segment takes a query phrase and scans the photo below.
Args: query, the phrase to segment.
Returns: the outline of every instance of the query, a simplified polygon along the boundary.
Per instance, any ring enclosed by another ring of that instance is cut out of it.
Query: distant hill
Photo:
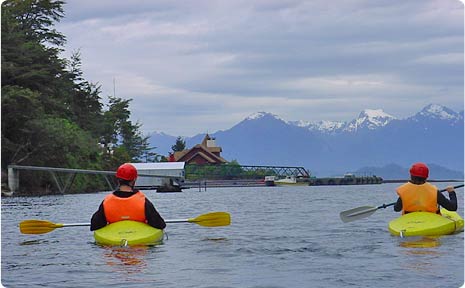
[[[389,164],[382,167],[364,167],[359,169],[354,172],[355,175],[365,176],[365,175],[369,176],[374,175],[379,176],[386,180],[394,180],[404,179],[406,180],[410,178],[409,173],[409,168],[400,166],[396,164]],[[464,175],[462,172],[456,171],[434,164],[429,163],[427,164],[430,169],[430,175],[429,179],[438,180],[459,180],[464,179]]]
[[[162,132],[155,132],[150,135],[149,140],[150,145],[151,143],[151,147],[155,147],[155,152],[162,155],[167,156],[168,156],[170,151],[171,151],[171,146],[173,146],[176,142],[177,137],[166,134]]]
[[[312,123],[301,121],[287,121],[274,114],[263,112],[254,113],[229,129],[210,134],[223,149],[222,156],[228,160],[236,160],[243,165],[303,166],[316,176],[342,175],[347,172],[357,171],[361,167],[380,167],[388,177],[405,176],[405,170],[389,169],[389,165],[393,163],[401,167],[409,167],[413,163],[419,161],[448,168],[436,170],[437,177],[454,178],[459,174],[463,175],[464,143],[464,112],[458,113],[442,105],[430,104],[411,117],[399,119],[379,109],[367,109],[361,112],[358,117],[348,122],[320,121]],[[157,147],[157,152],[167,156],[177,137],[155,132],[150,139],[151,145]],[[201,134],[185,138],[187,147],[191,147],[201,142],[205,134]]]

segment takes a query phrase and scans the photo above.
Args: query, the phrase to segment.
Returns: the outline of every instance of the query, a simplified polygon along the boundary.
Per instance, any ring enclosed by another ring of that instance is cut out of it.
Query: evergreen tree
[[[140,130],[141,124],[137,123],[133,124],[130,118],[129,104],[133,99],[126,100],[115,97],[109,97],[109,109],[104,112],[104,131],[102,141],[107,153],[114,155],[116,161],[123,162],[131,162],[147,161],[151,162],[156,160],[156,153],[150,152],[155,148],[149,147],[148,136],[143,136]]]
[[[58,45],[63,45],[65,37],[52,28],[53,24],[63,16],[62,2],[41,0],[15,1],[10,0],[2,3],[2,93],[2,137],[2,142],[7,144],[2,147],[2,168],[9,164],[31,164],[37,161],[37,151],[41,145],[36,142],[46,138],[46,134],[39,138],[33,136],[35,124],[39,120],[46,117],[64,117],[67,113],[67,101],[62,99],[67,97],[67,92],[61,88],[65,87],[62,77],[65,62],[58,58],[59,49]]]
[[[90,169],[114,169],[124,162],[139,161],[157,156],[148,145],[148,137],[144,137],[140,131],[141,124],[130,122],[129,100],[110,97],[109,110],[103,111],[100,95],[100,87],[85,80],[81,68],[81,59],[79,50],[73,54],[69,60],[58,57],[67,38],[54,29],[54,24],[64,16],[63,1],[51,0],[7,0],[2,3],[1,34],[2,96],[1,100],[2,120],[2,150],[1,165],[4,170],[9,164]],[[45,173],[38,176],[21,177],[21,187],[28,189],[45,185],[50,182],[49,175]],[[78,191],[84,187],[94,187],[98,182],[85,179],[78,182],[82,185],[74,188]],[[28,171],[21,175],[29,175]]]
[[[174,145],[171,146],[172,151],[174,152],[178,152],[182,151],[186,149],[186,144],[184,139],[180,136],[178,136]]]
[[[102,131],[101,124],[103,120],[103,114],[102,110],[103,106],[100,95],[100,86],[89,82],[82,78],[83,73],[81,69],[81,58],[80,51],[72,53],[70,61],[67,61],[67,65],[68,71],[67,75],[72,85],[69,89],[71,93],[70,102],[71,111],[73,116],[72,120],[78,124],[83,129],[91,132],[96,137],[100,135]]]
[[[54,23],[60,20],[63,16],[62,1],[38,0],[10,0],[2,2],[2,35],[2,88],[6,86],[17,86],[30,89],[37,92],[41,105],[45,108],[44,113],[66,117],[67,115],[69,101],[63,101],[68,95],[62,77],[65,67],[65,61],[57,56],[65,42],[65,36],[56,31],[53,27]]]

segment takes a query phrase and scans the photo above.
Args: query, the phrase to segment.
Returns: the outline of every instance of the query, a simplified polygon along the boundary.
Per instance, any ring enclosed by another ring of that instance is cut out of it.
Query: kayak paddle
[[[231,222],[230,218],[230,214],[226,212],[212,212],[210,213],[204,214],[199,216],[195,218],[183,219],[179,219],[167,220],[164,222],[169,223],[179,223],[186,222],[198,224],[198,225],[207,227],[228,226]]]
[[[396,201],[392,203],[386,204],[376,207],[368,206],[364,206],[356,208],[341,212],[340,215],[341,220],[345,223],[354,221],[360,219],[365,218],[371,215],[377,211],[378,209],[385,208],[390,206],[395,205]]]
[[[43,220],[24,220],[26,221],[22,221],[19,225],[21,233],[26,234],[44,234],[52,231],[58,228],[74,226],[90,226],[90,223],[74,223],[70,224],[54,223],[49,221]]]
[[[55,223],[49,221],[43,220],[24,220],[19,224],[20,232],[24,234],[43,234],[48,233],[58,228],[68,227],[75,226],[90,226],[90,223],[73,223],[69,224]],[[203,214],[194,218],[185,219],[181,219],[165,220],[165,223],[181,223],[185,222],[197,224],[201,226],[209,227],[228,226],[231,222],[230,218],[230,214],[226,212],[210,212],[212,213]]]
[[[345,223],[368,217],[373,214],[379,209],[384,208],[395,205],[397,203],[395,202],[387,204],[383,204],[380,206],[376,207],[368,206],[364,206],[356,208],[355,208],[341,212],[340,215],[341,220]],[[464,184],[459,185],[454,187],[454,189],[464,187]],[[439,190],[439,192],[443,192],[447,190],[448,189],[441,189],[443,190]]]

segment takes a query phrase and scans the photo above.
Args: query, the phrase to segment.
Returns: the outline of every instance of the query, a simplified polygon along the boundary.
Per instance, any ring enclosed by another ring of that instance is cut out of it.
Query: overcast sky
[[[254,112],[263,111],[273,113],[286,120],[316,121],[320,120],[351,121],[364,109],[380,109],[400,119],[411,116],[430,103],[442,104],[458,112],[464,109],[464,5],[456,0],[380,0],[332,0],[316,0],[176,1],[138,0],[124,1],[102,0],[68,0],[64,7],[66,17],[55,27],[68,38],[64,58],[80,48],[85,79],[101,85],[103,102],[115,91],[117,97],[134,99],[131,103],[132,120],[141,122],[144,134],[157,131],[176,136],[192,136],[196,134],[228,129]]]

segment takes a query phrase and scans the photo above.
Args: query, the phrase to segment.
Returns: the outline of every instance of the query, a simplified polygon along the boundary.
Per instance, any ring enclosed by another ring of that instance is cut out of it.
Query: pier
[[[349,174],[342,177],[338,177],[316,178],[309,178],[309,186],[332,185],[356,185],[377,184],[383,184],[383,178],[374,175],[372,176],[357,176]]]
[[[20,170],[39,171],[49,172],[56,186],[61,194],[65,194],[72,185],[77,174],[100,175],[104,178],[110,190],[114,190],[117,186],[111,181],[115,174],[115,171],[106,171],[94,170],[78,169],[62,168],[50,167],[32,166],[10,165],[8,167],[8,182],[9,192],[11,195],[18,191],[19,191],[19,184]],[[143,178],[166,179],[171,183],[175,181],[178,182],[182,182],[184,177],[182,176],[177,176],[150,174],[139,173],[137,176]],[[163,180],[157,182],[161,184],[154,185],[150,188],[156,189],[165,185]],[[156,167],[152,170],[156,171]]]

